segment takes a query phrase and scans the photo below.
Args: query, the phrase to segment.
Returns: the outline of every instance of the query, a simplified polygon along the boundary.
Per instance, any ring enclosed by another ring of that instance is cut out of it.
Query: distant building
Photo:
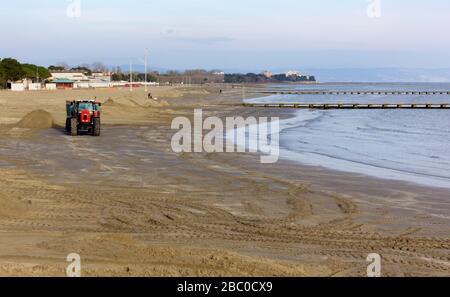
[[[107,72],[106,73],[100,72],[95,72],[89,75],[85,73],[78,71],[67,70],[63,71],[51,71],[52,78],[51,76],[52,83],[56,83],[58,89],[60,88],[58,85],[58,81],[72,81],[72,88],[105,88],[112,87],[112,77],[111,73]],[[68,88],[67,86],[62,88]]]
[[[54,79],[52,82],[52,84],[56,85],[56,88],[59,89],[73,89],[74,85],[74,81],[73,80],[65,79]]]
[[[28,91],[26,90],[33,91],[37,91],[42,90],[44,85],[42,83],[38,82],[33,83],[33,79],[26,78],[24,79],[8,83],[8,88],[12,90],[13,91]]]
[[[10,88],[11,90],[16,92],[21,91],[25,91],[25,87],[23,82],[17,82],[15,83],[10,83]]]
[[[265,71],[261,73],[263,74],[261,75],[263,75],[267,78],[271,78],[273,75],[273,73],[269,71]]]
[[[100,72],[93,72],[90,76],[85,73],[78,71],[74,71],[68,70],[70,71],[52,71],[51,74],[52,75],[51,79],[67,79],[72,80],[75,82],[111,82],[111,73],[107,72],[106,73]]]
[[[45,86],[46,90],[57,90],[57,85],[53,83],[47,83]]]
[[[104,72],[95,72],[90,76],[88,76],[89,81],[93,83],[100,83],[104,82],[109,83],[112,81],[112,73],[108,72],[102,73]]]
[[[51,79],[54,80],[64,79],[67,80],[71,80],[75,82],[88,81],[89,79],[87,75],[82,72],[77,71],[65,70],[63,71],[51,71]]]
[[[285,76],[288,77],[300,77],[301,75],[301,73],[299,71],[291,70],[287,72],[286,72]]]
[[[42,84],[40,83],[32,83],[28,84],[28,90],[33,91],[43,90],[42,89]]]

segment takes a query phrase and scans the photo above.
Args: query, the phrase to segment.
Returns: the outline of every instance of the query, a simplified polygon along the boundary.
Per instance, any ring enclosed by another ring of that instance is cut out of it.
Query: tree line
[[[217,83],[266,83],[289,82],[315,82],[315,76],[287,76],[284,74],[278,74],[268,77],[263,74],[248,73],[246,74],[235,73],[231,74],[225,74],[218,70],[209,71],[200,69],[181,71],[168,71],[164,73],[154,72],[147,73],[147,82],[158,82],[161,84],[194,84]],[[7,88],[8,83],[18,81],[24,79],[31,79],[34,81],[42,81],[51,77],[51,71],[78,71],[90,76],[94,72],[107,72],[110,70],[100,62],[96,62],[91,65],[87,64],[82,64],[76,67],[69,67],[67,63],[61,62],[55,65],[48,66],[48,68],[32,64],[23,64],[12,58],[0,59],[0,88]],[[112,81],[130,81],[130,74],[127,72],[122,72],[119,67],[113,70],[112,77]],[[132,73],[133,82],[145,82],[145,73]]]
[[[225,74],[224,79],[225,83],[269,83],[292,82],[315,82],[316,80],[314,76],[287,76],[284,74],[278,74],[268,77],[263,74],[248,73],[246,74],[235,73],[233,74]]]
[[[91,65],[90,65],[86,63],[75,67],[71,67],[65,62],[60,62],[55,65],[52,65],[47,68],[51,71],[76,71],[84,73],[86,75],[90,76],[94,72],[98,73],[102,73],[109,72],[109,70],[107,66],[100,62],[95,62]]]
[[[0,88],[7,88],[8,83],[9,83],[24,79],[31,79],[35,81],[44,80],[52,76],[50,72],[46,67],[44,67],[32,64],[22,64],[15,59],[11,58],[0,59]]]
[[[130,75],[129,73],[125,73],[119,72],[121,73],[113,73],[111,77],[112,81],[129,81],[130,79]],[[145,82],[145,73],[132,73],[132,78],[133,82]],[[158,80],[157,74],[153,73],[149,73],[147,76],[147,82],[157,82]]]
[[[164,73],[160,73],[155,71],[151,72],[147,75],[147,82],[157,82],[161,84],[194,84],[217,83],[224,83],[224,75],[219,71],[214,70],[210,71],[199,69],[195,69],[193,70],[180,71],[170,70]],[[117,68],[112,75],[112,81],[130,81],[130,76],[129,72],[124,72],[119,68]],[[132,77],[134,82],[145,82],[145,73],[132,73]]]
[[[83,64],[76,67],[70,67],[67,63],[63,62],[57,63],[56,65],[52,65],[47,68],[45,67],[27,63],[21,63],[17,60],[13,58],[0,59],[0,89],[6,89],[9,83],[11,83],[25,79],[30,79],[34,82],[41,82],[46,80],[51,77],[51,71],[78,71],[90,76],[94,72],[108,72],[108,68],[99,62],[96,62],[91,65],[87,64]]]

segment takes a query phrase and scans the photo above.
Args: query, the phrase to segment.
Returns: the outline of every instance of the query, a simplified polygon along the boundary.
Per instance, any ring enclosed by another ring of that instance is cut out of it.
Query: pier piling
[[[307,109],[317,109],[321,110],[340,109],[450,109],[450,104],[448,103],[435,104],[431,103],[411,104],[391,104],[393,103],[376,104],[370,103],[372,104],[348,103],[244,103],[243,105],[244,107],[267,108],[284,108]]]

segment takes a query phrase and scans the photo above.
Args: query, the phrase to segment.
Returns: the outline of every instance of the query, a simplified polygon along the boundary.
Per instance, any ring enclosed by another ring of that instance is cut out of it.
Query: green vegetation
[[[164,73],[153,72],[148,75],[148,82],[158,82],[161,84],[195,84],[218,83],[264,83],[309,82],[315,82],[316,80],[314,76],[299,75],[286,76],[285,74],[276,74],[270,77],[268,77],[263,74],[248,73],[246,74],[237,73],[231,74],[225,74],[219,70],[214,70],[210,71],[199,69],[192,70],[187,70],[182,72],[178,71],[168,71]],[[128,72],[123,73],[119,67],[112,76],[112,81],[130,81],[130,76]],[[133,82],[144,82],[145,80],[143,73],[133,73]]]
[[[12,82],[20,80],[27,78],[33,79],[37,78],[42,79],[46,79],[51,76],[50,71],[44,67],[31,64],[22,64],[15,59],[11,58],[6,58],[1,60],[0,61],[0,88],[7,88],[8,82]]]
[[[158,82],[161,84],[194,84],[217,83],[223,83],[224,79],[223,74],[218,71],[209,71],[198,69],[193,70],[187,70],[183,72],[175,71],[168,71],[164,73],[152,72],[147,75],[147,82]],[[115,70],[112,76],[112,81],[130,81],[130,76],[128,72],[122,72],[120,68]],[[145,82],[145,73],[133,73],[133,82]]]
[[[77,66],[79,67],[71,68],[71,71],[78,71],[83,73],[88,76],[91,76],[92,74],[92,70],[87,66]]]
[[[119,72],[121,73],[116,73],[112,74],[112,81],[129,81],[130,79],[130,75],[127,73],[123,73]],[[144,82],[145,80],[145,74],[143,73],[134,73],[132,74],[133,80],[133,82]],[[147,82],[156,82],[159,80],[158,79],[157,75],[152,73],[147,75]]]
[[[51,77],[51,73],[48,69],[44,67],[31,64],[22,64],[22,67],[25,73],[25,78],[29,78],[32,79],[37,78],[42,79],[46,79]]]
[[[0,87],[2,88],[6,88],[9,81],[15,81],[24,78],[25,72],[22,67],[22,66],[17,60],[10,58],[6,58],[2,60],[0,60]]]
[[[56,66],[52,65],[47,68],[51,71],[62,71],[66,70],[65,67],[61,66]]]

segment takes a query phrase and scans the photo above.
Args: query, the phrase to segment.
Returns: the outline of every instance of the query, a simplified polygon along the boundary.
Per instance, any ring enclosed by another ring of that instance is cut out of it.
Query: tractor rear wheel
[[[76,118],[72,118],[70,123],[71,123],[70,126],[71,136],[77,136],[78,134],[78,122]]]
[[[101,132],[101,123],[100,118],[95,118],[94,121],[93,136],[100,136]]]
[[[71,128],[71,121],[70,119],[66,119],[66,126],[65,124],[66,133],[70,133],[71,131],[70,126]]]

